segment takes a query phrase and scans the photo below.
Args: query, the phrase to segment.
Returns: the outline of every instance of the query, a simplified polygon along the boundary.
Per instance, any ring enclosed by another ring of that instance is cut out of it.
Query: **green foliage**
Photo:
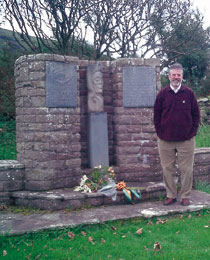
[[[14,68],[14,63],[18,56],[18,54],[6,49],[3,49],[0,53],[0,105],[0,116],[4,115],[5,116],[9,118],[14,118],[15,114],[15,89]]]
[[[209,210],[204,210],[200,212],[181,215],[174,217],[145,219],[139,218],[131,220],[111,222],[85,226],[83,225],[71,228],[53,230],[27,234],[20,236],[0,236],[0,251],[3,259],[17,260],[28,259],[46,259],[73,260],[77,259],[82,260],[93,260],[97,259],[110,260],[131,259],[136,260],[161,259],[187,260],[189,259],[196,260],[201,259],[206,260],[210,258],[210,253],[209,242],[210,238],[209,225]],[[159,242],[159,247],[154,248]],[[138,235],[139,228],[141,231]]]
[[[199,127],[198,132],[196,138],[196,148],[206,147],[210,147],[210,125],[205,124],[201,124]]]
[[[195,183],[195,187],[196,189],[210,194],[210,183],[202,182],[203,181],[199,181]]]
[[[162,75],[161,76],[161,86],[163,87],[167,86],[170,82],[169,83],[168,75],[164,74]]]
[[[92,191],[96,191],[106,185],[107,185],[110,179],[113,180],[115,180],[115,175],[114,171],[112,167],[108,167],[101,165],[94,167],[94,169],[85,183]]]
[[[16,148],[16,133],[15,128],[16,130],[16,124],[15,120],[6,121],[4,117],[4,121],[1,117],[0,120],[0,160],[10,159],[14,159],[15,160],[17,155]]]

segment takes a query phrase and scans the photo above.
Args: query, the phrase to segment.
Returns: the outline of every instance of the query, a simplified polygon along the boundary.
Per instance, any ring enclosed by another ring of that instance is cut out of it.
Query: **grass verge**
[[[17,156],[16,147],[16,133],[15,128],[16,130],[15,120],[12,120],[8,121],[0,121],[0,160],[4,160],[9,159],[15,160]]]
[[[199,127],[198,132],[196,138],[196,148],[206,147],[210,147],[210,125],[205,124],[201,124]]]
[[[73,228],[69,228],[61,230],[45,231],[37,233],[32,233],[20,236],[11,236],[13,237],[0,236],[0,253],[4,259],[40,259],[79,260],[135,260],[162,259],[187,260],[210,259],[210,218],[209,220],[210,210],[204,210],[200,212],[176,216],[168,218],[136,219],[124,221],[118,221],[96,225],[81,226]]]

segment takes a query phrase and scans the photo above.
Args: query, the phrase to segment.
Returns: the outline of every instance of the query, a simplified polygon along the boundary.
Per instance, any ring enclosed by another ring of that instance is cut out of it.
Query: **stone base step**
[[[10,196],[13,198],[15,205],[25,206],[47,210],[76,209],[93,206],[112,205],[128,204],[129,203],[125,197],[124,193],[122,191],[118,191],[116,200],[114,201],[109,197],[105,196],[101,193],[86,193],[76,192],[71,189],[59,189],[57,190],[53,190],[41,192],[21,191],[11,192]],[[136,183],[127,183],[127,187],[133,187],[138,188],[141,192],[141,200],[134,198],[134,203],[145,201],[153,199],[159,199],[165,195],[165,188],[163,183],[159,183],[151,182],[142,184],[134,182]]]

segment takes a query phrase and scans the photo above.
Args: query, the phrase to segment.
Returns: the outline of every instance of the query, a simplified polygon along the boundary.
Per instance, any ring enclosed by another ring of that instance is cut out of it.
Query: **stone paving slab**
[[[56,211],[51,213],[43,214],[35,214],[29,215],[13,214],[5,212],[1,212],[0,217],[0,234],[14,235],[18,235],[30,232],[35,232],[43,230],[59,228],[72,227],[85,224],[94,224],[108,221],[112,221],[122,219],[127,219],[139,217],[150,218],[154,216],[163,216],[175,214],[182,214],[188,212],[198,211],[206,208],[210,208],[210,194],[198,191],[193,190],[191,197],[191,205],[187,206],[182,206],[179,201],[173,205],[167,206],[163,206],[162,201],[157,201],[141,202],[137,204],[133,205],[130,204],[126,205],[121,205],[107,206],[88,209],[79,211],[75,211],[67,213],[64,211]]]

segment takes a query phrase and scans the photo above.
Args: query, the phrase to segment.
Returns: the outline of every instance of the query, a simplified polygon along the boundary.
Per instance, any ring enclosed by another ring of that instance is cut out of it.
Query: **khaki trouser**
[[[193,169],[194,155],[195,139],[194,137],[189,140],[185,141],[173,141],[171,142],[158,139],[158,145],[161,162],[161,164],[163,171],[163,180],[165,184],[166,188],[167,198],[176,198],[177,194],[176,171],[177,173],[176,164],[177,159],[178,166],[181,173],[181,189],[179,193],[181,199],[186,198],[190,198],[190,193],[192,188],[193,180]]]

